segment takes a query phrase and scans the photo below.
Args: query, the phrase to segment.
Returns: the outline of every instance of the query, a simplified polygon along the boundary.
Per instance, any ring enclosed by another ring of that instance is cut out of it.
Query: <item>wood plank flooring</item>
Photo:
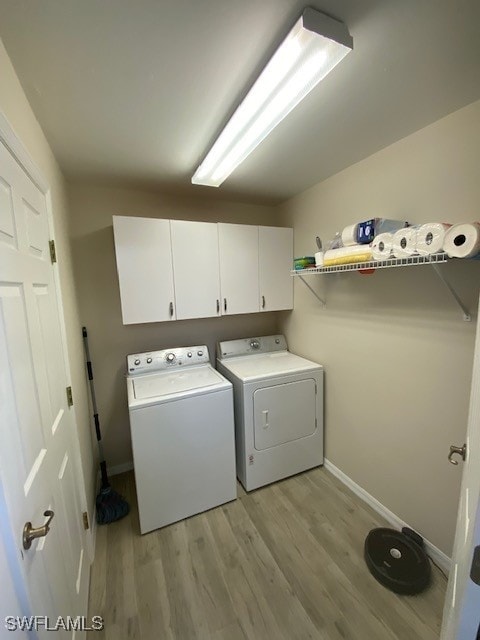
[[[382,519],[326,470],[319,468],[247,494],[239,487],[239,500],[144,536],[140,536],[133,472],[114,478],[113,487],[126,496],[132,507],[131,514],[122,521],[98,528],[96,558],[92,568],[89,616],[102,615],[105,621],[105,631],[89,633],[92,639],[194,640],[433,640],[439,637],[446,579],[434,566],[432,586],[425,592],[415,597],[397,596],[378,584],[368,572],[363,559],[363,544],[368,531],[377,526],[388,526]]]

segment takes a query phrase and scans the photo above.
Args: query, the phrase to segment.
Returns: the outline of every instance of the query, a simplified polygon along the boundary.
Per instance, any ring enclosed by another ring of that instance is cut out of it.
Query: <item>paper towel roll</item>
[[[377,236],[376,236],[372,244],[372,256],[374,260],[386,260],[390,258],[392,250],[393,242],[393,234],[389,233],[383,233]]]
[[[399,258],[406,258],[410,257],[416,253],[416,249],[417,227],[410,227],[398,230],[393,236],[392,245],[392,252],[394,257]]]
[[[358,224],[353,224],[344,228],[341,235],[342,241],[344,247],[355,245],[357,244],[357,232]]]
[[[315,253],[315,261],[316,267],[322,267],[324,264],[324,252],[322,251],[320,251]]]
[[[433,223],[427,223],[420,226],[417,232],[417,237],[416,250],[419,255],[431,255],[443,251],[443,245],[446,232],[451,225],[444,223],[435,222]]]
[[[480,223],[476,222],[466,223],[453,225],[446,231],[444,241],[443,248],[449,257],[464,258],[474,258],[480,251]]]

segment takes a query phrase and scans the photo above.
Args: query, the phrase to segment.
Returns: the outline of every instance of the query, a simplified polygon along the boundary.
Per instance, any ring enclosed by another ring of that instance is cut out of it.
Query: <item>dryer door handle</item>
[[[268,414],[268,410],[263,410],[262,413],[264,422],[263,424],[263,428],[265,429],[269,427]]]

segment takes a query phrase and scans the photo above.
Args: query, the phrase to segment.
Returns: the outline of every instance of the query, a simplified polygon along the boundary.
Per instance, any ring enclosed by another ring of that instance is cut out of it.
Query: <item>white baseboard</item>
[[[111,476],[119,475],[119,474],[133,470],[133,462],[126,462],[128,463],[124,463],[110,467],[108,467],[108,475]]]
[[[400,530],[404,526],[415,529],[402,520],[395,514],[388,509],[376,499],[328,460],[326,458],[323,466],[329,471],[381,516],[393,527]],[[447,555],[426,539],[424,539],[425,549],[427,553],[436,564],[444,571],[448,574],[450,569],[451,560]]]

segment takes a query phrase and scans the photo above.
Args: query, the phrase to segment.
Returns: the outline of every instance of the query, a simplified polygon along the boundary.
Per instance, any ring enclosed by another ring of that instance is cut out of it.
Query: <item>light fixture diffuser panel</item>
[[[272,57],[217,139],[192,178],[193,184],[219,187],[233,171],[292,110],[348,53],[353,47],[352,39],[345,25],[311,8],[307,8]]]

